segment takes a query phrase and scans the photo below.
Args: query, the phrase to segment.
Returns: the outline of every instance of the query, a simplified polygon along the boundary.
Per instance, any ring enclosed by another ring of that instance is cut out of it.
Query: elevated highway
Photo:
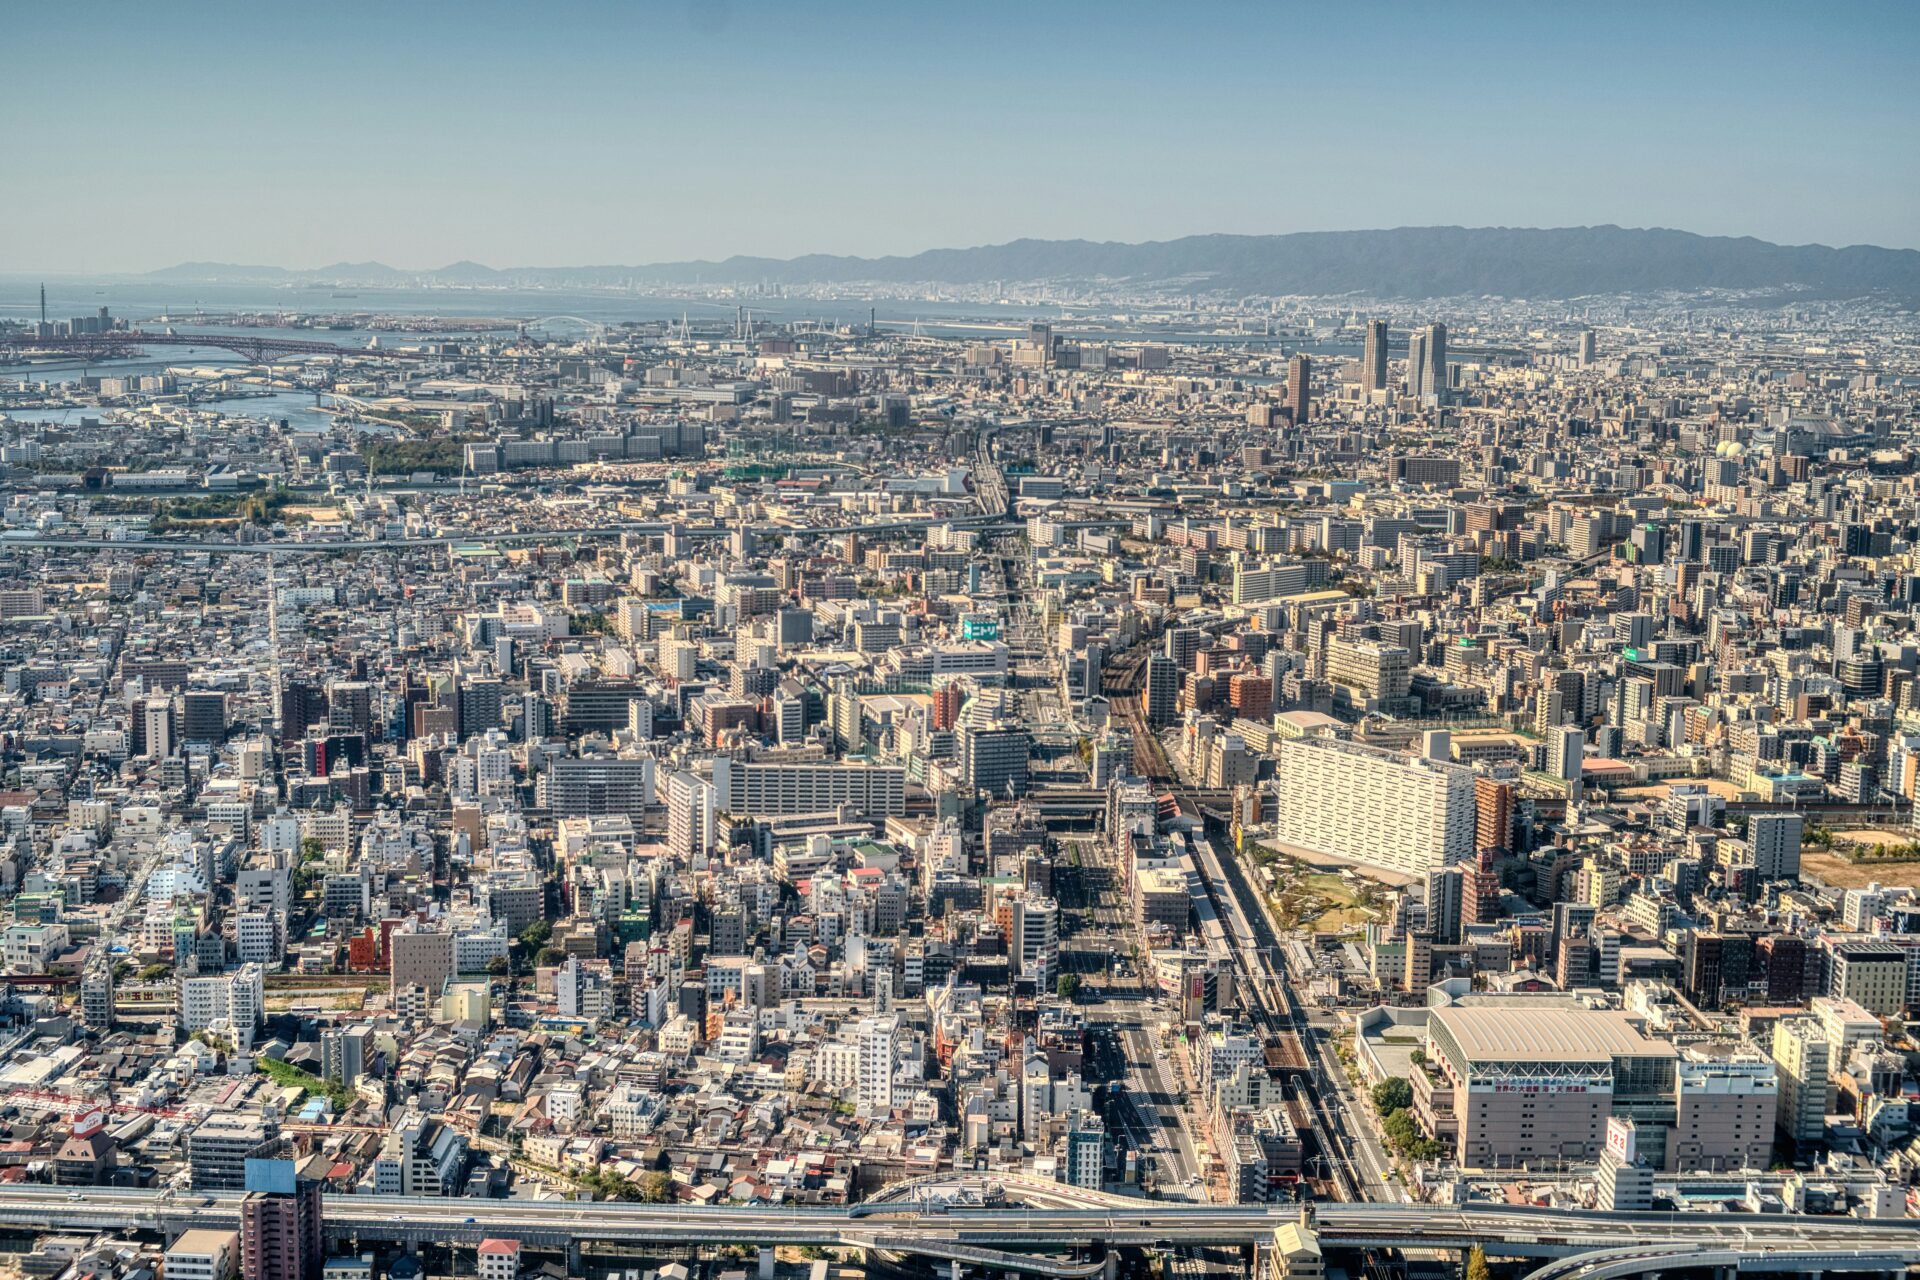
[[[881,1212],[895,1212],[933,1193],[952,1190],[973,1193],[976,1197],[998,1191],[1025,1207],[1127,1207],[1139,1204],[1137,1198],[1084,1188],[1020,1173],[998,1173],[988,1176],[949,1173],[927,1175],[891,1183],[848,1210],[850,1216],[862,1217]]]
[[[1913,1249],[1859,1250],[1803,1249],[1724,1250],[1666,1246],[1632,1246],[1575,1255],[1529,1272],[1523,1280],[1636,1280],[1659,1275],[1663,1269],[1707,1270],[1728,1280],[1740,1275],[1762,1273],[1819,1276],[1829,1272],[1883,1272],[1897,1276],[1920,1261],[1920,1251]]]
[[[1083,1280],[1107,1270],[1105,1257],[1076,1261],[1062,1261],[1046,1257],[1016,1253],[988,1246],[962,1244],[934,1236],[926,1236],[883,1243],[878,1240],[852,1236],[841,1242],[844,1246],[955,1263],[955,1275],[960,1265],[971,1265],[992,1272],[1029,1274],[1047,1277],[1051,1280]]]
[[[1206,1244],[1243,1246],[1269,1241],[1276,1227],[1298,1219],[1295,1206],[1237,1206],[1141,1201],[1081,1208],[958,1209],[942,1212],[895,1206],[820,1209],[662,1206],[615,1202],[521,1201],[330,1195],[325,1200],[326,1229],[334,1237],[397,1243],[473,1245],[490,1236],[511,1236],[539,1248],[564,1248],[583,1242],[692,1246],[723,1240],[744,1245],[865,1247],[942,1257],[962,1247],[992,1249],[1037,1265],[1019,1268],[1045,1272],[1052,1263],[1023,1254],[1117,1247],[1166,1248]],[[1323,1247],[1331,1249],[1467,1249],[1479,1244],[1495,1255],[1547,1259],[1632,1247],[1761,1254],[1808,1250],[1852,1257],[1920,1251],[1920,1221],[1744,1214],[1628,1213],[1475,1205],[1458,1207],[1380,1203],[1317,1205],[1312,1221]],[[142,1230],[172,1237],[191,1227],[235,1227],[241,1194],[10,1185],[0,1188],[0,1230]]]

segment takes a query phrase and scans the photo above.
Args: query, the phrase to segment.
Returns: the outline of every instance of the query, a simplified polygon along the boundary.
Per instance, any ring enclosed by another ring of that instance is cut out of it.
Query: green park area
[[[1269,896],[1277,922],[1282,929],[1309,928],[1322,932],[1344,933],[1356,930],[1380,917],[1380,888],[1365,884],[1356,885],[1338,873],[1312,870],[1263,845],[1255,853],[1255,862],[1274,876]]]

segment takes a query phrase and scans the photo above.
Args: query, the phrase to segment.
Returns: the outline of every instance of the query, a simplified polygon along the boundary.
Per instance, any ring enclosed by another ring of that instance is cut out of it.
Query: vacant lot
[[[1835,846],[1851,843],[1879,848],[1896,847],[1913,844],[1918,838],[1914,830],[1841,830],[1834,833]]]
[[[310,1014],[359,1011],[365,1007],[365,992],[357,990],[291,992],[269,995],[265,998],[265,1009],[269,1012],[286,1012]]]
[[[1801,861],[1803,875],[1811,876],[1834,888],[1862,888],[1873,882],[1885,884],[1910,883],[1920,871],[1920,863],[1905,861],[1864,861],[1856,863],[1832,853],[1811,849],[1803,850]]]

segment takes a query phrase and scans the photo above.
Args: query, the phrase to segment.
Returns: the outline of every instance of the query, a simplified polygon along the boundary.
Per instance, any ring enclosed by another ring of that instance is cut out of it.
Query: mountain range
[[[1092,282],[1267,295],[1341,295],[1412,298],[1484,295],[1545,299],[1669,290],[1800,291],[1828,299],[1882,295],[1909,305],[1920,299],[1920,251],[1867,246],[1779,245],[1747,237],[1713,237],[1666,229],[1638,229],[1607,226],[1546,229],[1430,227],[1272,235],[1200,235],[1149,243],[1022,239],[997,245],[871,258],[815,254],[789,259],[747,257],[628,266],[494,268],[467,260],[430,270],[404,270],[376,262],[340,263],[310,270],[193,262],[150,273],[150,279],[226,283],[563,287],[769,283],[779,284]]]

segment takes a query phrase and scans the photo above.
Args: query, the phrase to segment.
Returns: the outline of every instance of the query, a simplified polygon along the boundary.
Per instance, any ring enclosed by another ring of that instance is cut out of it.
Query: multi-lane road
[[[1057,868],[1058,892],[1068,928],[1063,928],[1063,954],[1088,971],[1082,988],[1089,1025],[1095,1028],[1092,1063],[1099,1076],[1116,1084],[1123,1095],[1107,1116],[1138,1155],[1155,1191],[1166,1197],[1187,1201],[1205,1200],[1204,1167],[1194,1136],[1176,1066],[1160,1047],[1158,1025],[1170,1015],[1150,975],[1137,967],[1143,951],[1138,930],[1120,890],[1122,879],[1110,848],[1102,841],[1084,841],[1075,845],[1077,861]],[[1095,955],[1099,957],[1098,972],[1091,972]]]

